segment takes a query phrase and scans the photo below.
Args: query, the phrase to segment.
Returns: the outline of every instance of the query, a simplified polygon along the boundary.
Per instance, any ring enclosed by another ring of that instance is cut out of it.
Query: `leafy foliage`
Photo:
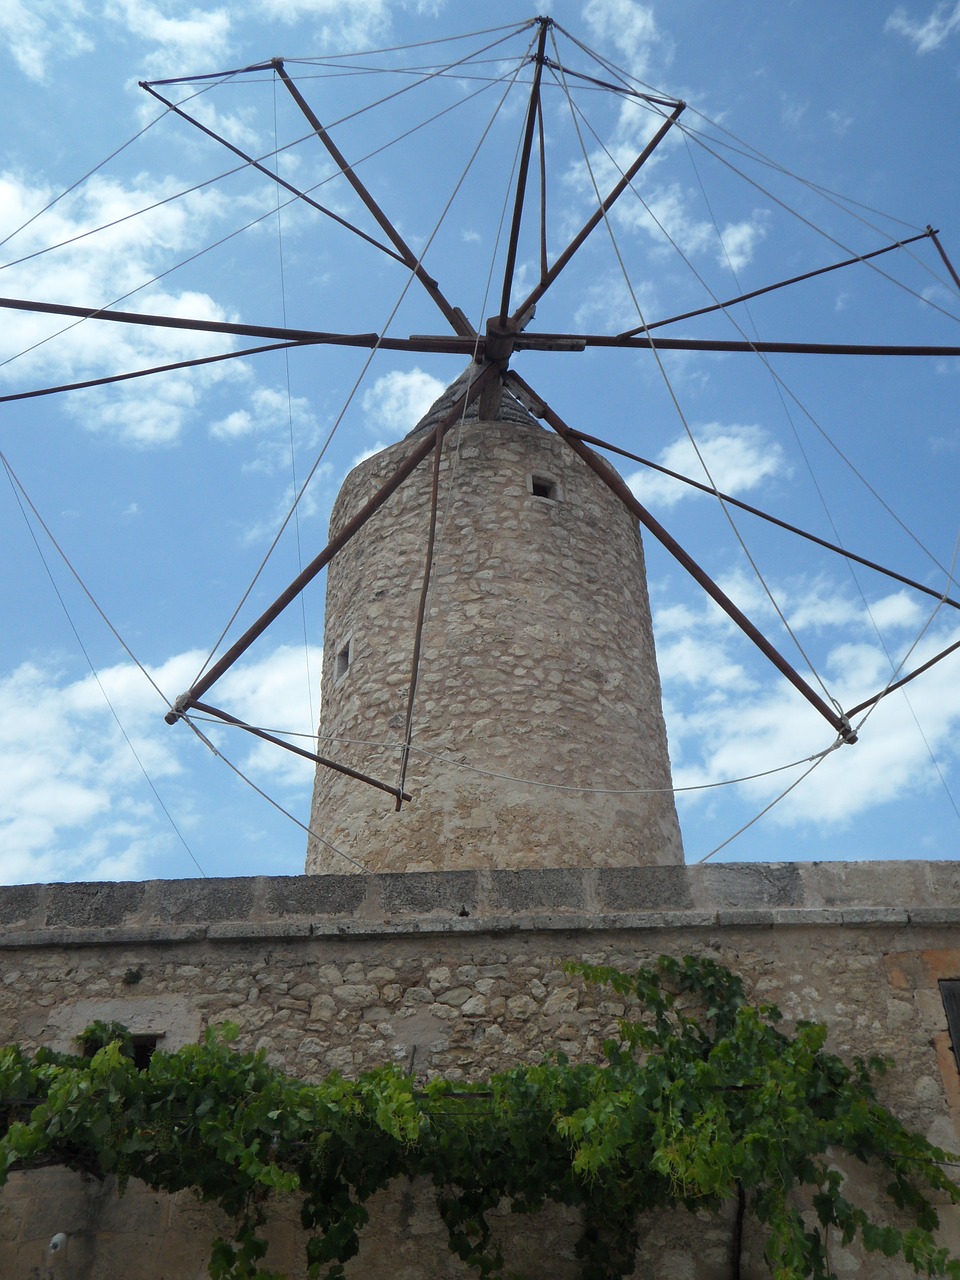
[[[936,1244],[934,1196],[960,1202],[960,1189],[941,1168],[947,1155],[904,1127],[878,1100],[873,1082],[888,1066],[878,1059],[849,1066],[824,1050],[825,1028],[806,1022],[785,1036],[776,1007],[747,1005],[739,978],[707,958],[662,958],[630,975],[610,968],[571,964],[568,971],[610,988],[637,1005],[637,1016],[620,1021],[620,1038],[604,1045],[605,1064],[571,1064],[562,1053],[467,1086],[438,1077],[419,1090],[414,1078],[389,1065],[348,1080],[335,1073],[319,1084],[303,1083],[270,1066],[264,1054],[234,1051],[235,1027],[211,1029],[200,1044],[152,1056],[147,1071],[136,1070],[125,1028],[97,1023],[81,1037],[87,1057],[9,1047],[0,1052],[0,1184],[12,1168],[57,1163],[117,1176],[121,1192],[132,1175],[158,1190],[192,1189],[236,1220],[234,1239],[215,1241],[209,1269],[212,1280],[283,1280],[263,1267],[266,1203],[275,1191],[299,1195],[310,1276],[335,1280],[358,1249],[370,1197],[401,1174],[430,1179],[452,1250],[481,1276],[503,1276],[505,1263],[487,1216],[505,1198],[515,1213],[533,1212],[549,1201],[580,1208],[583,1226],[577,1249],[583,1280],[615,1280],[633,1270],[639,1213],[675,1205],[715,1210],[734,1197],[764,1225],[766,1257],[775,1280],[830,1280],[826,1232],[889,1256],[899,1255],[920,1275],[960,1277],[960,1264]],[[832,1160],[840,1151],[877,1169],[890,1199],[913,1223],[907,1230],[874,1219],[874,1208],[853,1203]]]

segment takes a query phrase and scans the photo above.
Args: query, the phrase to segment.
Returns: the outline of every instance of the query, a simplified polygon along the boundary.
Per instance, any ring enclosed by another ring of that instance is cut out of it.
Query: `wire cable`
[[[123,738],[153,795],[156,803],[166,818],[180,843],[202,877],[206,878],[206,873],[159,793],[102,682],[51,570],[23,504],[22,489],[15,477],[5,457],[0,454],[0,458],[15,499],[45,572],[79,648],[107,706]],[[31,503],[31,509],[36,516],[36,510]],[[44,528],[49,538],[49,531]]]
[[[252,579],[193,682],[197,683],[210,664],[216,652],[257,582],[328,449],[378,351],[383,337],[388,331],[421,266],[478,154],[502,108],[512,84],[508,84],[447,200],[433,228],[427,237],[416,261],[410,268],[405,282],[384,323],[378,327],[378,340],[369,352],[320,450]]]
[[[211,740],[198,726],[189,714],[183,712],[181,716],[198,738],[218,760],[222,761],[232,772],[263,799],[298,826],[309,836],[317,840],[327,848],[350,863],[362,873],[369,874],[368,868],[332,843],[298,818],[260,787],[231,760],[219,750]]]
[[[650,344],[661,379],[700,464],[741,549],[781,622],[825,696],[839,713],[842,709],[829,692],[800,641],[791,628],[765,580],[761,570],[747,547],[727,504],[723,500],[706,461],[693,433],[659,351],[655,345]],[[571,115],[583,158],[597,200],[603,210],[603,220],[626,286],[642,326],[646,323],[642,308],[625,265],[608,213],[603,207],[603,201],[579,125],[580,109],[574,102],[563,79]],[[584,122],[623,178],[623,171],[585,118]],[[649,214],[649,209],[631,182],[630,187]]]
[[[64,564],[111,633],[138,669],[168,708],[173,705],[156,683],[146,668],[139,660],[105,613],[56,539],[24,488],[5,455],[0,451],[0,462],[11,481],[22,496],[42,529],[59,555]]]
[[[288,347],[284,352],[284,361],[287,416],[292,493],[297,493],[298,488],[289,351]],[[279,185],[276,189],[277,205],[276,213],[277,219],[278,270],[279,274],[282,325],[285,329],[288,324],[283,232],[280,189]],[[305,670],[310,723],[315,724],[312,684],[305,598],[301,592],[300,606],[304,651]],[[303,564],[300,513],[299,506],[295,512],[295,537],[298,576],[303,571]],[[272,82],[273,94],[274,144],[279,142],[277,91],[277,79],[275,75]],[[279,174],[279,158],[276,168]]]
[[[665,787],[640,787],[628,788],[586,787],[574,784],[550,783],[485,769],[444,753],[410,745],[411,752],[467,772],[537,789],[583,794],[607,795],[686,794],[728,787],[772,776],[818,759],[823,751],[756,773],[711,782]],[[281,728],[253,726],[259,731],[289,738],[301,738],[342,745],[357,745],[389,753],[402,750],[403,743],[398,741],[387,742],[368,739],[349,738],[338,735],[308,733]],[[197,722],[223,727],[250,728],[194,713],[192,718]]]
[[[831,754],[843,744],[842,739],[838,737],[835,743],[815,757],[809,768],[764,807],[751,819],[709,852],[698,860],[698,865],[704,863],[723,849],[760,820],[808,777]]]

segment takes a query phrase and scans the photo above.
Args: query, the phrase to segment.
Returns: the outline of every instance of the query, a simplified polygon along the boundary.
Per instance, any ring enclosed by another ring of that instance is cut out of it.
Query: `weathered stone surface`
[[[145,883],[85,883],[81,884],[53,884],[45,887],[46,923],[56,922],[65,926],[103,926],[115,925],[135,914],[145,894]]]
[[[779,864],[708,864],[702,868],[702,885],[708,899],[718,905],[735,907],[796,906],[803,900],[803,883],[798,865],[793,863]]]
[[[319,765],[311,827],[329,843],[309,842],[309,872],[350,872],[342,852],[371,870],[619,866],[680,863],[681,846],[673,799],[638,524],[602,480],[557,437],[521,412],[515,421],[467,421],[446,437],[440,469],[445,515],[433,557],[405,785],[413,799],[397,813],[390,796],[372,796],[365,786]],[[392,784],[398,775],[430,509],[431,467],[422,464],[343,548],[328,569],[320,746],[327,755]],[[407,439],[362,462],[345,480],[330,520],[337,533],[415,447]],[[551,496],[540,495],[533,478],[544,480]]]
[[[596,874],[597,909],[603,911],[628,911],[684,908],[691,905],[691,876],[687,867],[620,867],[616,868],[601,868]]]
[[[245,901],[277,910],[275,942],[225,937],[179,941],[172,922],[151,941],[96,943],[96,928],[77,928],[89,941],[85,947],[9,946],[0,991],[0,1040],[69,1047],[69,1038],[96,1016],[127,1021],[133,1030],[160,1032],[169,1046],[199,1037],[206,1026],[227,1016],[239,1026],[239,1048],[264,1047],[273,1062],[307,1079],[395,1060],[426,1077],[440,1070],[456,1079],[475,1079],[557,1048],[575,1060],[594,1059],[632,1005],[564,974],[563,960],[580,959],[629,967],[660,954],[708,954],[744,975],[750,997],[779,1003],[788,1018],[827,1021],[830,1049],[845,1055],[891,1055],[898,1065],[881,1083],[881,1096],[909,1123],[952,1150],[960,1145],[960,1081],[936,982],[960,974],[955,924],[916,923],[914,911],[951,909],[918,902],[923,875],[888,872],[886,863],[873,868],[873,906],[865,905],[860,877],[829,876],[839,909],[716,906],[713,911],[631,911],[611,918],[638,922],[634,928],[604,924],[609,916],[563,915],[578,927],[511,929],[506,903],[487,886],[471,933],[425,934],[439,901],[454,901],[458,893],[440,891],[441,876],[419,878],[424,916],[399,909],[395,933],[348,936],[287,933],[289,883],[231,898],[233,911]],[[94,1276],[107,1280],[201,1280],[211,1238],[226,1226],[189,1197],[164,1197],[133,1187],[134,1199],[116,1202],[111,1191],[55,1169],[15,1177],[0,1195],[0,1276]],[[468,1273],[450,1255],[428,1189],[402,1185],[379,1197],[359,1257],[346,1268],[350,1280],[466,1280]],[[645,1221],[635,1277],[718,1280],[731,1274],[732,1215],[692,1217],[682,1212]],[[529,1280],[576,1280],[576,1220],[564,1209],[516,1220],[504,1207],[496,1227]],[[302,1238],[293,1211],[279,1206],[268,1263],[302,1280]],[[856,1251],[845,1251],[846,1273],[901,1280],[909,1273],[885,1260],[872,1260],[866,1272]],[[742,1276],[756,1280],[765,1274],[757,1239],[748,1234]],[[694,900],[706,900],[694,869],[677,869],[678,884]],[[915,886],[911,924],[900,901],[881,897],[906,885]],[[61,1229],[69,1242],[55,1271],[46,1244]],[[758,891],[743,896],[756,903],[779,879],[761,871]],[[947,1214],[944,1240],[960,1249],[960,1223]],[[57,896],[64,916],[77,919],[67,886]],[[753,925],[789,913],[795,923]],[[951,894],[949,877],[937,879],[938,893]],[[804,892],[822,902],[814,876]],[[89,901],[83,886],[72,886],[81,906]],[[365,901],[380,894],[364,877]],[[511,879],[518,906],[526,905],[517,880]],[[741,868],[740,885],[749,884],[751,868]],[[196,882],[168,890],[174,899]],[[158,928],[139,908],[143,927]],[[638,872],[632,898],[644,888]],[[596,890],[595,872],[583,882]],[[544,879],[530,872],[534,890]],[[17,941],[17,924],[5,936]]]
[[[586,888],[583,872],[575,869],[547,868],[542,870],[512,871],[493,871],[487,875],[488,889],[485,903],[491,911],[501,910],[530,912],[545,909],[555,910],[565,908],[582,912],[587,905],[585,898]]]
[[[461,912],[470,915],[477,911],[478,891],[477,874],[472,872],[452,872],[442,875],[417,873],[380,875],[375,878],[374,890],[378,895],[383,912],[391,915],[416,913],[423,915],[435,912],[442,912],[459,917]]]
[[[258,907],[270,918],[286,915],[297,916],[317,916],[340,915],[361,910],[366,894],[366,884],[355,876],[331,875],[319,880],[315,877],[300,876],[280,877],[262,877],[259,881]]]

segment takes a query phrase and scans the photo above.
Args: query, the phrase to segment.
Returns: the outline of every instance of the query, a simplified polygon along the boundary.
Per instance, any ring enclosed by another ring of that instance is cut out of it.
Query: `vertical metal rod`
[[[502,327],[507,320],[523,211],[533,136],[540,105],[540,92],[545,44],[548,29],[552,22],[551,18],[539,17],[540,30],[537,48],[534,58],[535,68],[528,106],[517,183],[513,216],[506,258],[499,316],[499,322]]]
[[[819,712],[847,743],[855,742],[856,738],[846,717],[840,715],[816,694],[797,672],[723,591],[637,499],[619,475],[581,442],[573,431],[536,394],[518,375],[511,371],[506,374],[506,381],[520,390],[525,403],[533,402],[538,408],[539,414],[619,498],[624,505],[662,544],[679,562],[695,580],[744,632],[786,678]]]
[[[538,104],[538,129],[539,151],[540,185],[540,269],[541,279],[545,276],[548,270],[547,251],[546,218],[547,199],[546,188],[547,181],[546,173],[545,142],[542,103]]]
[[[686,103],[680,102],[603,202],[537,285],[509,319],[515,323],[538,301],[615,202],[626,189],[642,166],[666,135],[685,107]]]
[[[927,228],[927,233],[930,237],[959,291],[960,291],[960,277],[947,256],[939,240],[936,232],[929,224]]]
[[[434,556],[439,498],[440,465],[442,456],[443,438],[438,436],[436,440],[432,472],[430,513],[423,579],[420,593],[411,661],[411,670],[405,721],[405,728],[396,793],[396,812],[401,810],[411,745],[413,717],[418,681],[424,623]]]
[[[500,374],[495,366],[485,366],[476,379],[457,399],[432,432],[412,450],[380,488],[275,601],[195,684],[177,699],[173,709],[164,716],[167,723],[172,724],[206,692],[320,572],[340,549],[354,536],[432,450],[438,437],[442,437],[479,394],[491,376]]]
[[[474,336],[474,331],[462,312],[450,304],[439,289],[436,281],[429,276],[418,259],[348,163],[285,69],[281,59],[276,59],[273,64],[285,86],[319,138],[363,203],[402,256],[404,262],[415,275],[458,335],[463,336]]]

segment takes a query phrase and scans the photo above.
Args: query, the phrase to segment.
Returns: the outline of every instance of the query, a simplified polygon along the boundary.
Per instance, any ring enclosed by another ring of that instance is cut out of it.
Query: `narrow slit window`
[[[960,979],[940,980],[939,987],[946,1014],[949,1033],[956,1061],[960,1070]]]
[[[549,477],[535,474],[530,477],[530,491],[533,496],[554,501],[558,501],[559,495],[557,483]]]
[[[350,667],[351,655],[351,644],[348,639],[337,651],[335,662],[335,676],[337,680],[342,679],[347,673]]]

